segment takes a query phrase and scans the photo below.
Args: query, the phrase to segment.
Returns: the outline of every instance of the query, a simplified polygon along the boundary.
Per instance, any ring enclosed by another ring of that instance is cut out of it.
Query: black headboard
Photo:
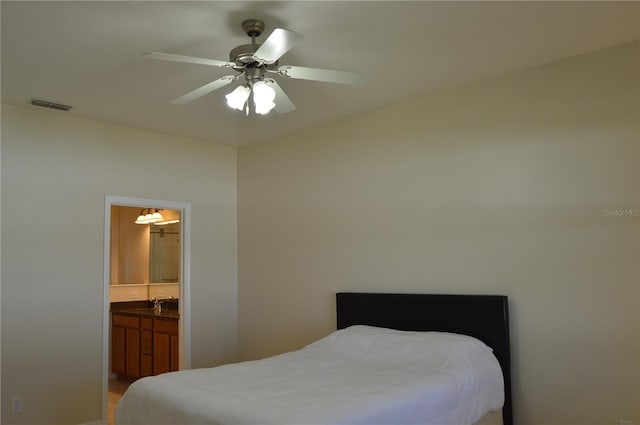
[[[352,325],[366,325],[412,331],[436,331],[456,333],[476,337],[492,348],[503,372],[505,387],[505,403],[503,409],[503,425],[513,425],[511,390],[510,352],[508,301],[507,296],[478,295],[391,294],[381,293],[336,293],[337,328],[342,329]]]

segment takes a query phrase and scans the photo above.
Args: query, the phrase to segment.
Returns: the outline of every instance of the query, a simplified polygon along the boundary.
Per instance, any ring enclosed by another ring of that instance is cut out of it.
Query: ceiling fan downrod
[[[242,22],[242,28],[245,33],[252,39],[252,44],[256,45],[255,44],[255,38],[260,36],[264,32],[265,25],[263,21],[258,19],[249,19]]]

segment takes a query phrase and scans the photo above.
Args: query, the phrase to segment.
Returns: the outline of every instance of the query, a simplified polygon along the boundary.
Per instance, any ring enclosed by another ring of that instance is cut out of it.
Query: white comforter
[[[364,326],[354,326],[336,332],[300,350],[260,360],[203,369],[186,370],[141,379],[133,383],[119,402],[116,412],[116,424],[173,424],[326,424],[410,424],[457,425],[472,424],[489,411],[501,408],[504,398],[501,369],[490,349],[477,339],[460,335],[432,332],[407,332]]]

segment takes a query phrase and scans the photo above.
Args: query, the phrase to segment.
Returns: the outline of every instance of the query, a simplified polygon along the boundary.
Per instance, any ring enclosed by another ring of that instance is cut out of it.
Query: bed
[[[337,330],[302,349],[261,360],[203,369],[186,370],[141,379],[133,383],[119,402],[115,413],[116,425],[156,424],[419,424],[445,424],[458,425],[475,423],[488,412],[502,408],[502,423],[512,425],[511,416],[507,297],[352,293],[337,293],[336,298]]]
[[[500,295],[461,295],[415,294],[363,293],[346,293],[336,293],[337,328],[342,329],[355,324],[362,324],[387,328],[415,331],[440,331],[472,336],[482,341],[491,348],[501,367],[504,383],[504,404],[502,410],[502,420],[504,425],[513,425],[511,386],[510,343],[508,297]]]

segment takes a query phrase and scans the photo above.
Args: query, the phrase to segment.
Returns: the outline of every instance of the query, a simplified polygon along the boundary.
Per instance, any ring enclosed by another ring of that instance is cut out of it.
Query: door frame
[[[191,204],[189,203],[117,196],[105,195],[104,228],[103,311],[103,338],[102,367],[103,371],[102,400],[102,422],[106,425],[108,418],[108,385],[110,373],[109,367],[110,361],[110,297],[109,292],[110,270],[111,206],[129,206],[134,207],[168,209],[180,211],[181,215],[180,227],[181,235],[180,273],[179,332],[179,370],[191,368],[190,295],[190,252],[191,218]]]

